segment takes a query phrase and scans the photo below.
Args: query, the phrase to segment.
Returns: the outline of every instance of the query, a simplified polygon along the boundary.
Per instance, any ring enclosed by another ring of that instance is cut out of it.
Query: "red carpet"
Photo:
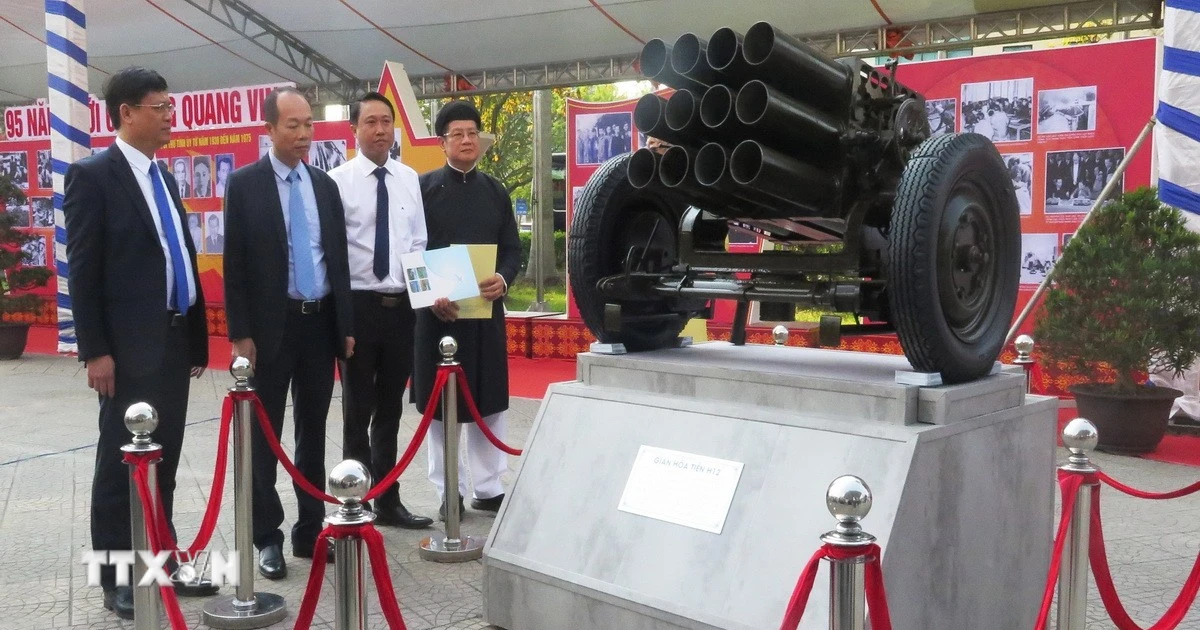
[[[509,356],[510,394],[516,397],[542,399],[547,388],[551,383],[576,380],[576,361],[563,359],[533,359]],[[1156,451],[1142,457],[1155,461],[1200,467],[1200,437],[1175,435],[1167,435]],[[31,326],[26,352],[41,354],[54,354],[57,349],[57,329],[45,326]],[[210,369],[228,370],[230,358],[230,343],[224,338],[210,337]],[[1059,436],[1063,426],[1078,414],[1074,408],[1059,409]]]

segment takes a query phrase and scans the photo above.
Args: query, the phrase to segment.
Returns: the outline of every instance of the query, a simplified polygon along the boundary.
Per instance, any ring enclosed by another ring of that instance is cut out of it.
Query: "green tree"
[[[473,102],[480,112],[482,131],[495,135],[495,142],[479,162],[479,169],[497,178],[514,198],[530,198],[533,175],[533,92],[506,92],[465,97]],[[619,101],[621,97],[613,83],[599,85],[552,89],[552,152],[565,151],[566,141],[566,98],[596,102]],[[422,102],[422,109],[425,119],[430,120],[428,102]],[[446,104],[451,99],[443,99],[440,104]]]

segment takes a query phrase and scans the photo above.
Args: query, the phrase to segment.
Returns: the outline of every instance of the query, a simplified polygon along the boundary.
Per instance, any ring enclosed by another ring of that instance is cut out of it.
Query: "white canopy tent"
[[[331,91],[316,100],[337,100],[340,86],[353,92],[376,80],[383,60],[402,61],[417,87],[418,98],[444,93],[467,84],[445,79],[450,74],[464,75],[474,88],[507,89],[594,82],[637,76],[632,63],[644,40],[659,36],[669,41],[689,30],[704,37],[723,25],[742,30],[763,19],[805,37],[823,34],[836,51],[885,49],[881,28],[900,24],[904,42],[924,49],[948,46],[947,42],[1024,38],[1083,29],[1129,30],[1131,24],[1144,29],[1160,3],[1154,0],[1093,0],[1063,4],[1058,0],[406,0],[89,0],[85,3],[90,92],[97,93],[107,74],[132,63],[157,68],[177,91],[290,81]],[[27,103],[46,96],[45,3],[41,0],[0,0],[0,104]]]

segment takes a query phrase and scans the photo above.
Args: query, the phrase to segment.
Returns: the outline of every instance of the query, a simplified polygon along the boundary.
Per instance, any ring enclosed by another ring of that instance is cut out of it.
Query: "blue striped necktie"
[[[186,314],[191,301],[184,255],[179,233],[176,229],[166,191],[156,162],[152,160],[149,171],[155,203],[173,269],[174,290],[168,300],[171,309],[181,314]]]
[[[288,179],[290,185],[289,194],[290,244],[293,259],[295,288],[305,300],[315,299],[317,295],[315,266],[307,217],[299,183],[300,179],[298,172],[294,170],[289,173]]]

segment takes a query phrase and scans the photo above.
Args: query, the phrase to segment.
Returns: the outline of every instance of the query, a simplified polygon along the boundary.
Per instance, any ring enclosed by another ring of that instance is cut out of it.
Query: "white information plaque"
[[[717,534],[721,534],[743,467],[743,463],[649,446],[641,445],[618,506],[619,510]]]

